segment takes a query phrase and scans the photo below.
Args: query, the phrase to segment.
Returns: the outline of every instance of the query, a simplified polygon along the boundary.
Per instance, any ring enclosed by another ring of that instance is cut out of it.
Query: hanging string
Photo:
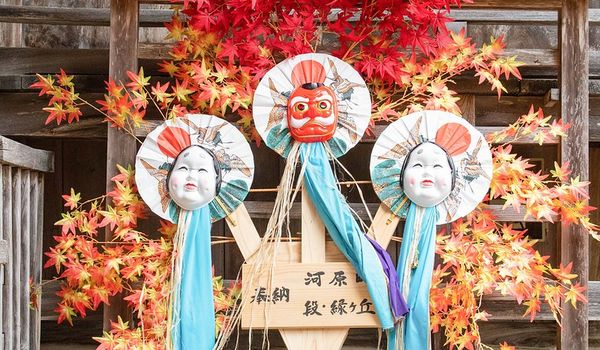
[[[272,278],[276,265],[276,258],[279,249],[285,226],[289,241],[292,239],[289,227],[289,214],[294,203],[296,196],[300,189],[305,166],[300,167],[300,173],[296,174],[299,157],[299,148],[300,144],[295,142],[291,147],[281,180],[275,201],[273,212],[270,218],[264,235],[257,251],[251,258],[249,271],[245,277],[246,286],[243,290],[239,302],[232,310],[228,322],[217,337],[215,349],[223,349],[240,322],[242,313],[246,307],[251,307],[255,305],[250,303],[252,296],[256,297],[251,287],[255,285],[259,277],[265,275],[265,269],[268,270],[265,287],[270,291],[272,284]],[[268,338],[269,306],[268,302],[264,307],[263,316],[266,324],[263,335],[262,346],[267,348],[270,344]],[[248,344],[248,348],[251,348],[252,338],[252,318],[250,321]]]

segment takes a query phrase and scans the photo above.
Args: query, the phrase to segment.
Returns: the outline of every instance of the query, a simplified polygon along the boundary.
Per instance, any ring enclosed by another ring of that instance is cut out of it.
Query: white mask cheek
[[[185,174],[183,171],[177,170],[173,170],[169,178],[169,181],[167,185],[168,186],[168,190],[171,196],[181,197],[182,195],[182,191],[185,178]]]
[[[436,173],[435,176],[437,180],[437,184],[438,184],[437,188],[440,193],[439,196],[445,199],[450,193],[452,188],[451,189],[452,179],[452,175],[451,171],[449,167],[443,167],[445,168],[436,169]]]
[[[409,164],[403,175],[403,187],[404,192],[409,199],[416,204],[422,207],[432,207],[440,203],[450,194],[452,177],[450,167],[426,169],[422,167],[412,167],[412,164]],[[433,180],[434,184],[431,188],[422,186],[422,182],[425,178]]]
[[[171,175],[168,185],[171,198],[179,207],[188,210],[194,210],[203,207],[212,201],[216,195],[215,191],[216,181],[214,174],[199,174],[195,176],[188,176],[187,172],[182,172],[174,171]],[[197,184],[198,188],[194,191],[185,190],[185,185],[188,181]]]

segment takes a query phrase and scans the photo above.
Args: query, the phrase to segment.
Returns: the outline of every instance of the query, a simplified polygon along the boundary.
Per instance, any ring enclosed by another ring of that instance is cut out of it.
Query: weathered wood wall
[[[53,171],[53,156],[51,152],[33,149],[6,138],[0,137],[0,192],[2,196],[0,202],[0,280],[2,284],[0,291],[0,349],[39,349],[41,331],[40,324],[41,309],[31,310],[29,306],[31,293],[29,287],[30,280],[38,286],[41,282],[43,221],[43,211],[44,173]]]
[[[56,19],[55,15],[36,12],[22,15],[24,23],[0,23],[0,40],[0,63],[3,67],[0,77],[0,124],[0,134],[7,134],[35,147],[54,151],[57,155],[55,172],[45,178],[44,249],[49,246],[56,231],[52,224],[59,216],[63,205],[60,195],[74,188],[82,192],[83,197],[90,198],[103,193],[106,170],[106,130],[97,115],[90,111],[87,120],[75,126],[44,127],[45,113],[41,111],[46,102],[26,87],[33,82],[32,72],[51,73],[62,67],[75,76],[83,93],[93,100],[99,97],[108,72],[109,19],[108,0],[0,0],[0,4],[71,8],[73,12],[68,16]],[[478,86],[475,78],[469,76],[458,79],[456,89],[464,99],[472,102],[465,112],[474,115],[477,126],[501,126],[512,122],[532,105],[545,107],[546,114],[561,116],[560,103],[554,98],[558,84],[558,29],[556,12],[465,10],[456,13],[459,20],[467,23],[468,34],[479,44],[491,36],[505,35],[508,51],[519,54],[528,65],[523,69],[524,81],[506,81],[508,92],[500,101],[485,87]],[[517,323],[503,319],[504,311],[498,310],[496,320],[482,325],[485,341],[492,344],[504,339],[517,345],[547,349],[556,347],[556,326],[549,322]],[[590,140],[600,142],[600,10],[590,14],[590,94]],[[273,188],[277,186],[283,163],[271,150],[253,147],[257,169],[253,188]],[[140,29],[140,63],[150,73],[156,74],[154,58],[164,56],[166,45],[145,45],[149,43],[160,43],[166,32],[162,27]],[[243,260],[236,246],[232,245],[213,247],[215,271],[229,279],[234,279]],[[558,226],[545,223],[527,223],[542,240],[537,246],[543,254],[552,256],[552,262],[559,263]],[[342,159],[358,180],[366,180],[370,177],[363,160],[368,158],[373,144],[367,142],[359,145]],[[539,168],[548,171],[559,157],[556,145],[537,147],[521,145],[514,148],[524,157],[539,159]],[[262,204],[274,200],[274,192],[254,192],[247,199],[259,232],[265,227],[269,208]],[[590,147],[590,174],[592,182],[592,205],[600,206],[600,143],[592,143]],[[89,340],[91,325],[102,327],[97,314],[95,319],[81,322],[77,331],[60,333],[62,340]],[[140,19],[144,26],[160,26],[166,13],[147,10],[166,5],[142,4]],[[590,254],[590,280],[600,280],[600,254]],[[593,322],[590,331],[590,347],[599,346],[600,326]],[[356,341],[365,344],[376,344],[377,338],[354,331]],[[213,226],[213,234],[231,235],[223,221]],[[370,186],[362,186],[367,202],[378,203],[377,199]],[[347,188],[349,202],[360,202],[356,189]],[[0,8],[0,21],[20,21]],[[397,255],[398,245],[392,243],[389,248],[393,256]],[[591,7],[600,8],[600,0],[591,0]],[[93,15],[85,16],[85,8],[95,8]],[[296,218],[293,228],[299,232],[300,224]],[[589,250],[600,248],[599,243],[593,242]],[[56,328],[47,323],[48,335]],[[157,225],[154,220],[146,225],[151,229]],[[600,222],[600,214],[594,213],[595,222]],[[55,23],[74,23],[60,26]],[[46,279],[51,272],[44,271]]]

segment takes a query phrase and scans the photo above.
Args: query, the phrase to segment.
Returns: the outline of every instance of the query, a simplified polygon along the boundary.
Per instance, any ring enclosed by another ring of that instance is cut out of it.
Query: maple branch
[[[78,96],[77,95],[77,99],[81,101],[86,105],[92,108],[103,115],[110,121],[115,125],[117,125],[117,123],[115,119],[111,117],[106,113],[87,101]],[[142,141],[130,130],[128,130],[124,128],[118,127],[118,128],[122,130],[131,136],[140,144],[142,144]]]

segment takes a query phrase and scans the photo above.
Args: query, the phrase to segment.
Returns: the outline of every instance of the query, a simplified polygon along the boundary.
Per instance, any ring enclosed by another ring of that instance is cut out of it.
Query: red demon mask
[[[337,97],[333,90],[323,84],[326,78],[325,70],[322,64],[313,60],[305,60],[298,63],[293,69],[291,76],[292,83],[296,87],[289,97],[287,119],[289,129],[292,136],[296,141],[308,143],[309,142],[320,142],[329,140],[334,134],[336,130],[338,119],[338,107]]]
[[[287,120],[290,132],[293,138],[300,142],[320,142],[328,140],[333,136],[336,130],[338,119],[337,97],[330,88],[319,83],[310,83],[297,87],[291,94],[288,101],[288,107]]]

